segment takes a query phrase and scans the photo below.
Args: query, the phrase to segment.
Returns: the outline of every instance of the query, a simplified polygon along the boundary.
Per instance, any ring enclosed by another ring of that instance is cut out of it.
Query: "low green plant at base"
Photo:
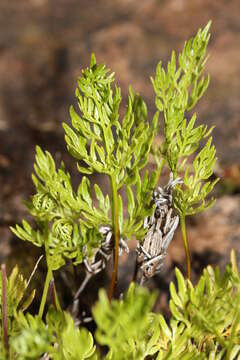
[[[239,277],[234,252],[224,274],[208,266],[196,286],[191,283],[191,265],[185,220],[187,216],[203,211],[215,202],[209,195],[218,180],[211,180],[216,157],[211,135],[213,129],[201,124],[196,126],[196,114],[191,111],[207,88],[210,77],[203,72],[207,58],[206,50],[209,39],[210,23],[184,44],[183,51],[177,55],[173,52],[166,69],[159,63],[152,81],[155,93],[156,112],[150,120],[144,100],[130,88],[125,115],[120,119],[121,90],[114,82],[114,76],[92,56],[89,68],[82,71],[76,92],[79,109],[70,108],[71,125],[63,124],[68,151],[76,161],[76,167],[81,176],[77,189],[72,186],[71,177],[63,162],[57,167],[50,153],[37,147],[33,178],[36,191],[26,204],[34,220],[31,224],[25,220],[11,229],[19,238],[41,248],[47,269],[38,315],[31,314],[26,310],[34,299],[34,290],[29,296],[27,291],[30,281],[36,270],[37,264],[28,281],[24,280],[16,266],[8,278],[5,265],[1,269],[0,296],[1,302],[0,359],[117,359],[238,359],[240,355]],[[170,301],[171,318],[168,323],[163,316],[152,311],[157,296],[142,286],[151,277],[161,271],[167,251],[179,223],[181,229],[186,258],[186,278],[176,269],[177,286],[170,284]],[[100,289],[99,299],[91,311],[97,328],[94,335],[85,328],[85,319],[78,315],[78,302],[87,283],[96,274],[106,267],[111,258],[113,262],[112,277],[108,293]],[[64,265],[83,268],[85,276],[66,311],[60,303],[54,281],[55,272],[61,272]],[[133,237],[137,240],[135,272],[132,283],[120,299],[115,298],[118,275],[118,261],[121,254],[128,251],[128,244]],[[106,194],[97,184],[92,185],[89,174],[98,173],[108,178],[109,190]],[[170,172],[170,180],[164,187],[159,187],[159,179],[164,168]],[[146,169],[151,155],[155,160],[155,167],[151,173]],[[163,140],[160,145],[156,145],[155,137],[161,134]],[[52,304],[46,307],[49,294]]]

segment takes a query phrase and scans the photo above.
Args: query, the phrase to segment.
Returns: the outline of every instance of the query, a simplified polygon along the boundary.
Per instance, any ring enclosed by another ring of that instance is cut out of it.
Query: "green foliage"
[[[24,296],[29,284],[28,282],[19,271],[17,264],[13,269],[8,279],[7,280],[7,295],[9,308],[8,306],[8,312],[9,316],[13,316],[15,311],[18,309],[19,310],[25,311],[31,304],[34,298],[35,294],[35,290],[32,290],[30,294],[24,299]],[[0,294],[0,299],[1,297],[1,292]],[[0,288],[1,290],[1,286],[0,284]]]
[[[0,333],[0,359],[11,359],[95,360],[101,358],[101,346],[107,347],[108,352],[105,358],[111,360],[132,359],[183,360],[202,359],[219,360],[240,358],[240,295],[239,288],[240,280],[235,259],[222,276],[218,269],[206,268],[196,287],[176,269],[177,287],[172,283],[170,287],[170,302],[171,318],[168,323],[162,315],[151,312],[157,296],[147,290],[132,283],[121,299],[110,301],[105,292],[100,290],[99,299],[92,312],[97,326],[95,337],[83,327],[77,327],[71,315],[61,310],[54,284],[53,271],[59,270],[66,262],[76,266],[89,259],[94,261],[96,256],[104,256],[103,266],[113,251],[122,239],[130,241],[133,236],[140,241],[144,240],[147,230],[143,224],[147,216],[154,214],[153,191],[158,184],[161,171],[166,164],[174,179],[183,178],[174,189],[173,204],[180,217],[185,249],[188,247],[185,229],[185,216],[195,214],[209,207],[215,200],[207,198],[218,180],[211,181],[216,158],[211,136],[213,129],[202,124],[196,125],[196,114],[191,112],[208,87],[210,77],[204,74],[204,66],[207,60],[206,49],[209,39],[210,22],[206,27],[185,43],[183,50],[178,56],[173,52],[166,70],[158,63],[155,77],[152,81],[156,96],[155,101],[157,110],[150,121],[145,101],[129,87],[128,103],[123,118],[118,117],[122,98],[120,88],[114,84],[114,75],[102,64],[97,64],[93,54],[88,68],[82,71],[76,94],[79,109],[70,108],[71,125],[63,124],[67,149],[76,161],[76,167],[81,175],[78,186],[73,189],[71,177],[63,162],[58,166],[49,152],[36,147],[36,156],[32,178],[35,188],[35,193],[26,204],[35,223],[31,224],[25,220],[11,229],[19,238],[43,249],[46,258],[47,272],[39,313],[36,317],[24,312],[34,298],[34,290],[27,298],[26,293],[29,283],[18,273],[18,267],[14,268],[7,282],[7,320],[4,325],[4,305],[0,307],[1,328]],[[92,184],[88,175],[98,173],[108,178],[110,187],[103,191],[98,184]],[[100,227],[106,227],[115,242],[105,255],[101,247],[105,239]],[[51,282],[57,310],[50,306],[44,319],[43,316],[50,283]],[[157,164],[150,174],[146,168],[151,152]],[[160,146],[154,145],[154,139],[161,129],[163,141]],[[117,251],[115,251],[114,274],[117,274]],[[167,214],[170,225],[172,207]],[[0,300],[3,300],[2,287],[0,282]],[[162,114],[163,126],[158,123]]]
[[[176,270],[177,287],[171,282],[170,289],[170,308],[172,316],[168,324],[162,315],[150,312],[156,299],[155,294],[150,294],[148,290],[137,286],[132,283],[122,300],[115,300],[110,304],[105,292],[100,290],[99,299],[92,312],[97,325],[96,340],[101,345],[105,345],[110,349],[105,359],[146,359],[150,356],[159,360],[170,359],[182,359],[186,360],[197,359],[214,359],[218,360],[227,359],[237,359],[240,354],[240,277],[233,259],[231,265],[227,266],[226,270],[222,276],[218,268],[214,269],[209,266],[205,269],[202,276],[196,286],[184,278],[180,271]],[[64,312],[58,312],[50,306],[45,323],[38,317],[18,311],[14,311],[14,328],[10,330],[10,359],[37,359],[45,353],[48,353],[49,359],[61,360],[66,359],[98,359],[92,335],[85,329],[75,327],[73,320],[69,314]],[[7,359],[0,351],[1,359]]]
[[[74,325],[73,320],[70,316],[66,314],[67,320],[67,325],[62,334],[62,343],[63,359],[70,360],[88,359],[92,359],[95,351],[94,341],[92,335],[85,329],[76,329]]]
[[[196,104],[207,88],[209,81],[209,77],[202,75],[206,58],[206,49],[209,38],[209,32],[210,22],[205,29],[199,30],[195,38],[192,38],[186,42],[183,51],[179,54],[178,59],[179,68],[177,65],[176,55],[173,50],[171,60],[168,64],[166,72],[163,68],[160,61],[157,67],[155,79],[152,79],[156,96],[156,106],[164,116],[164,126],[165,140],[161,147],[161,152],[166,158],[171,169],[174,173],[179,170],[179,160],[183,157],[192,154],[197,148],[197,144],[202,136],[206,135],[206,127],[200,126],[194,132],[192,128],[196,119],[196,115],[193,116],[188,127],[186,124],[185,113],[191,109]]]
[[[146,173],[145,180],[142,185],[139,172],[147,163],[154,135],[156,131],[158,119],[157,111],[150,125],[148,118],[146,105],[139,95],[135,95],[131,87],[129,89],[128,106],[121,122],[118,113],[121,100],[120,88],[116,86],[113,90],[111,85],[114,80],[113,74],[109,74],[104,65],[97,65],[94,55],[92,55],[90,67],[82,71],[82,76],[79,80],[76,95],[81,115],[77,114],[72,106],[70,112],[73,129],[66,124],[63,124],[67,146],[71,155],[84,163],[85,167],[77,163],[78,170],[82,173],[90,174],[94,171],[108,175],[111,180],[114,179],[116,192],[125,185],[127,186],[129,217],[124,222],[122,211],[122,198],[118,193],[119,221],[119,227],[124,238],[135,235],[139,238],[144,233],[141,229],[143,219],[149,211],[150,197],[157,180],[155,172],[151,177]],[[136,184],[138,197],[135,205],[131,187]],[[99,194],[101,190],[95,184],[95,192],[97,187]],[[108,223],[110,220],[104,219],[103,223]],[[92,220],[95,222],[95,212]],[[98,200],[100,195],[96,193]],[[102,193],[99,198],[103,198]]]
[[[123,222],[122,229],[122,233],[128,238],[134,235],[137,239],[141,239],[146,232],[146,231],[143,227],[143,219],[152,212],[151,206],[152,194],[152,190],[156,185],[158,179],[155,171],[150,175],[148,171],[146,171],[142,181],[139,174],[136,176],[135,189],[136,198],[134,198],[134,192],[133,186],[128,184],[126,187],[126,191],[128,202],[128,218]]]
[[[157,340],[158,333],[157,329],[152,332],[151,328],[154,322],[154,318],[151,314],[150,311],[156,298],[153,293],[151,296],[146,289],[138,287],[136,289],[133,283],[130,286],[128,291],[125,295],[124,299],[119,301],[115,300],[110,303],[105,292],[102,290],[99,295],[99,300],[93,311],[94,318],[98,326],[96,334],[97,341],[102,345],[107,345],[110,350],[107,356],[107,359],[143,359],[148,355],[153,355],[156,351],[153,342]]]
[[[160,61],[157,67],[155,79],[152,79],[153,84],[156,95],[156,106],[159,111],[163,113],[164,121],[164,135],[165,139],[159,148],[155,147],[153,149],[158,165],[159,163],[158,156],[162,156],[169,166],[175,177],[179,176],[184,171],[184,182],[185,188],[177,188],[175,199],[175,205],[181,215],[191,215],[203,210],[213,203],[213,199],[206,203],[205,199],[212,190],[217,181],[208,181],[204,183],[212,174],[214,165],[216,160],[215,153],[215,147],[211,143],[211,139],[210,135],[214,127],[208,129],[206,125],[195,126],[196,118],[196,114],[190,115],[189,112],[197,103],[207,89],[209,82],[209,75],[205,76],[203,72],[207,58],[206,53],[206,48],[210,37],[209,33],[210,21],[204,29],[200,29],[195,37],[190,39],[186,42],[183,50],[178,56],[178,65],[175,51],[173,54],[165,72]],[[202,150],[196,155],[192,165],[187,163],[189,158],[191,162],[191,155],[197,151],[202,139],[208,139]]]
[[[35,231],[27,221],[23,220],[23,226],[17,226],[11,230],[20,238],[31,242],[37,246],[45,246],[46,253],[48,262],[53,270],[56,270],[65,264],[65,259],[73,259],[75,264],[82,262],[83,256],[91,254],[92,249],[98,246],[101,239],[97,225],[110,221],[107,216],[108,211],[110,206],[108,197],[104,198],[102,194],[98,191],[98,197],[102,195],[100,203],[100,210],[97,210],[92,204],[90,192],[90,184],[88,179],[83,177],[76,193],[72,188],[70,174],[65,171],[64,164],[57,170],[55,163],[52,157],[48,152],[44,152],[37,146],[36,151],[35,175],[33,175],[33,180],[37,192],[32,198],[32,202],[27,203],[30,212],[35,218],[39,229]],[[83,213],[87,215],[88,221],[84,218]],[[93,215],[94,213],[95,227],[94,226]]]
[[[239,338],[240,334],[240,276],[229,265],[223,275],[221,275],[219,269],[214,270],[210,265],[205,270],[196,287],[194,287],[190,281],[186,281],[178,269],[176,272],[178,291],[172,283],[170,287],[171,298],[170,303],[170,307],[174,320],[184,326],[189,338],[197,347],[203,358],[216,359],[234,358],[240,354]]]
[[[147,113],[146,106],[142,99],[134,94],[130,87],[129,92],[128,105],[124,116],[122,122],[120,122],[118,113],[121,100],[121,95],[120,88],[116,86],[113,91],[111,84],[114,80],[113,74],[109,74],[109,70],[106,69],[104,65],[97,65],[94,55],[92,55],[90,67],[82,71],[82,76],[78,82],[78,87],[76,94],[81,115],[79,116],[71,106],[70,112],[73,129],[66,124],[62,124],[66,134],[65,138],[67,143],[68,150],[77,160],[81,160],[85,163],[86,167],[78,166],[79,172],[91,173],[95,171],[107,174],[110,176],[114,175],[119,189],[130,177],[134,178],[139,170],[146,165],[154,133],[158,119],[156,114],[151,127],[147,119]],[[118,141],[115,141],[115,135]]]
[[[124,298],[118,301],[114,301],[110,304],[105,294],[102,290],[99,295],[99,301],[93,310],[94,318],[97,324],[96,340],[101,344],[108,346],[109,352],[106,359],[146,359],[149,354],[159,360],[170,359],[168,360],[181,359],[187,360],[194,359],[237,359],[240,354],[239,340],[240,336],[240,276],[231,266],[227,267],[225,273],[221,275],[218,268],[215,270],[208,265],[195,288],[189,280],[185,280],[180,271],[176,268],[177,289],[172,282],[170,286],[170,308],[172,315],[169,325],[161,314],[150,313],[155,298],[146,289],[136,288],[132,283]]]
[[[18,359],[24,360],[25,359],[35,359],[39,358],[46,352],[50,351],[51,347],[50,345],[53,340],[53,336],[42,320],[38,317],[34,317],[28,313],[25,317],[23,313],[18,313],[17,318],[18,328],[19,332],[17,336],[11,338],[11,348],[12,352],[18,356]]]
[[[179,212],[185,215],[192,215],[204,210],[209,207],[215,202],[214,198],[209,199],[211,200],[206,200],[206,198],[213,189],[215,185],[219,179],[205,181],[210,178],[213,173],[213,167],[216,161],[215,154],[216,151],[214,145],[212,145],[212,138],[210,137],[206,144],[196,156],[193,162],[193,168],[195,171],[191,172],[189,164],[186,168],[184,176],[184,184],[186,185],[186,189],[182,189],[178,188],[176,193],[175,200],[175,205]]]
[[[28,286],[28,281],[24,279],[22,274],[20,274],[17,266],[15,266],[7,280],[7,300],[8,304],[7,311],[7,331],[11,333],[15,332],[15,322],[16,314],[18,310],[24,311],[30,306],[34,298],[35,294],[35,290],[32,290],[30,294],[26,294]],[[2,303],[2,275],[0,275],[0,303]],[[3,331],[1,326],[0,331],[0,342],[1,348],[3,345]],[[0,319],[3,319],[2,307],[0,307]]]
[[[66,313],[58,313],[51,306],[47,315],[46,323],[38,316],[33,316],[19,311],[16,315],[15,333],[11,333],[9,354],[11,359],[17,359],[22,360],[29,359],[38,359],[45,354],[47,354],[49,359],[58,360],[83,360],[87,359],[96,360],[97,356],[92,335],[85,328],[79,329],[75,327],[72,317]]]
[[[193,214],[204,209],[214,203],[212,198],[209,202],[206,198],[218,180],[212,181],[208,180],[212,174],[215,161],[215,148],[212,144],[210,135],[213,128],[208,129],[205,125],[195,126],[196,113],[188,120],[187,112],[195,105],[205,91],[209,82],[209,77],[202,74],[206,60],[206,49],[209,38],[209,23],[203,30],[199,30],[196,36],[186,42],[183,50],[178,57],[178,63],[174,52],[165,72],[160,62],[157,67],[156,77],[152,80],[156,94],[156,106],[158,110],[150,123],[146,105],[139,95],[135,95],[130,86],[129,91],[128,104],[122,120],[119,119],[119,108],[121,101],[120,87],[113,86],[114,76],[102,64],[98,65],[94,56],[91,57],[90,67],[82,71],[76,92],[80,114],[71,106],[70,111],[72,127],[64,123],[65,138],[69,152],[77,161],[77,168],[82,174],[103,173],[109,177],[111,185],[110,194],[105,196],[97,183],[92,187],[89,179],[83,176],[77,190],[73,190],[70,176],[62,162],[58,170],[51,154],[36,147],[35,173],[32,178],[37,192],[27,204],[30,213],[36,220],[36,230],[26,221],[11,230],[23,240],[31,241],[35,246],[44,246],[48,265],[53,270],[59,269],[68,258],[76,265],[82,262],[84,257],[93,255],[103,239],[99,231],[100,225],[112,225],[114,229],[117,225],[110,212],[111,208],[118,208],[118,224],[122,237],[130,239],[133,235],[140,241],[146,232],[143,228],[143,220],[151,211],[151,198],[153,189],[157,184],[161,169],[166,160],[175,178],[184,171],[184,186],[177,186],[174,199],[175,208],[184,216]],[[158,121],[159,112],[164,114],[164,140],[160,147],[152,146],[154,136],[159,128]],[[156,168],[150,176],[146,170],[142,181],[139,173],[147,163],[150,150],[154,153],[157,164]],[[128,216],[123,217],[123,200],[118,192],[123,186],[126,190],[128,203]],[[198,150],[202,138],[208,141],[195,157],[193,164],[187,163],[190,156]],[[93,201],[92,189],[94,189],[97,205]]]
[[[117,190],[126,184],[129,197],[129,218],[123,220],[122,207],[122,198],[118,193],[119,224],[123,237],[129,237],[134,236],[141,237],[144,233],[141,229],[144,217],[150,212],[151,193],[157,181],[156,174],[149,176],[147,172],[143,185],[139,173],[147,162],[158,120],[158,112],[150,125],[147,119],[147,112],[145,102],[130,89],[127,109],[123,121],[119,121],[118,111],[121,99],[120,88],[116,87],[112,91],[113,74],[109,74],[104,65],[97,65],[94,55],[92,57],[90,67],[83,71],[78,83],[79,88],[75,91],[81,113],[81,117],[76,113],[73,107],[69,108],[73,129],[64,123],[65,137],[69,152],[78,160],[84,161],[86,168],[77,163],[78,170],[82,173],[89,174],[94,171],[103,173],[114,179]],[[58,170],[50,153],[42,150],[37,145],[36,150],[36,160],[34,166],[35,173],[32,177],[37,192],[27,204],[30,214],[35,218],[37,227],[36,231],[25,219],[20,225],[10,229],[21,239],[28,241],[39,247],[44,246],[48,265],[53,270],[57,270],[64,264],[66,259],[73,260],[74,265],[80,264],[85,256],[91,256],[100,245],[102,238],[99,232],[99,226],[111,224],[113,220],[109,216],[110,205],[109,195],[104,196],[100,188],[96,183],[93,187],[99,206],[94,206],[90,180],[84,175],[75,193],[73,189],[70,176],[62,162]],[[135,208],[131,187],[135,183],[138,191],[137,202]]]

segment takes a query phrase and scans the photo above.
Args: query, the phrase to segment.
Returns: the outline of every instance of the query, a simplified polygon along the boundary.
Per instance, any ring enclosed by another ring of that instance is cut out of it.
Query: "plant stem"
[[[57,310],[59,311],[63,311],[62,310],[59,300],[58,295],[56,290],[55,281],[53,285],[53,286],[55,298]],[[54,277],[53,280],[54,281]]]
[[[43,294],[42,295],[41,302],[39,310],[39,314],[40,318],[42,318],[44,310],[44,309],[46,302],[48,291],[50,282],[52,278],[52,271],[49,267],[48,270],[45,281],[44,286]]]
[[[53,285],[54,297],[56,303],[56,307],[58,311],[61,311],[61,307],[58,298],[56,290],[54,281],[53,274],[50,263],[49,262],[49,237],[48,224],[46,221],[45,226],[44,232],[45,242],[45,252],[46,256],[47,268],[48,269],[45,281],[44,288],[41,300],[41,302],[39,310],[39,316],[42,318],[47,298],[50,282],[53,281]]]
[[[50,286],[50,290],[53,304],[56,310],[58,311],[62,311],[61,308],[57,294],[55,284],[54,278],[52,276],[52,278],[49,285]]]
[[[54,288],[54,279],[52,278],[49,285],[50,292],[52,301],[52,303],[54,306],[57,311],[57,309],[56,300]]]
[[[3,336],[3,340],[5,349],[7,354],[8,354],[9,347],[8,342],[8,336],[7,317],[7,282],[6,269],[6,265],[4,264],[1,265],[2,281],[2,320]]]
[[[191,277],[191,264],[190,259],[189,244],[187,239],[186,228],[185,219],[185,215],[180,215],[180,222],[182,235],[184,243],[185,255],[186,260],[187,274],[187,278],[190,279]]]
[[[110,177],[111,182],[112,202],[112,224],[114,236],[114,264],[112,276],[111,283],[109,291],[109,300],[111,301],[114,295],[115,285],[116,287],[117,282],[118,270],[119,250],[119,239],[120,235],[119,228],[119,224],[118,203],[118,198],[116,180],[115,182],[114,175]]]

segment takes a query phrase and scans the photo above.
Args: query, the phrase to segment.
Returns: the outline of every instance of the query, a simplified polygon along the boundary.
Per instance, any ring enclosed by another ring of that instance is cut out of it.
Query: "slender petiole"
[[[50,292],[52,300],[52,302],[54,306],[57,311],[62,311],[61,308],[57,294],[55,284],[54,278],[52,278],[50,282],[49,288],[50,286]]]
[[[185,215],[180,215],[180,223],[182,235],[184,243],[185,255],[186,260],[187,274],[187,278],[190,279],[191,277],[191,263],[190,258],[189,245],[187,237],[186,230]]]
[[[41,302],[39,310],[39,317],[42,318],[44,310],[45,305],[46,303],[48,291],[50,282],[52,278],[52,273],[51,269],[48,269],[48,270],[45,281],[44,286],[43,292],[41,300]]]

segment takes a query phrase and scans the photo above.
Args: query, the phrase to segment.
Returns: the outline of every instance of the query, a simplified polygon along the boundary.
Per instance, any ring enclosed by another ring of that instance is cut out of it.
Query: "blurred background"
[[[186,39],[195,34],[199,27],[204,27],[208,21],[212,20],[211,39],[208,49],[210,57],[206,67],[211,76],[211,82],[208,90],[197,107],[198,120],[209,125],[215,124],[214,139],[218,156],[216,175],[222,177],[216,192],[217,200],[216,205],[206,212],[188,220],[188,230],[195,279],[206,264],[224,264],[228,261],[231,248],[239,249],[240,237],[240,70],[240,0],[69,0],[0,0],[0,7],[0,262],[7,261],[10,267],[18,260],[23,271],[28,265],[32,268],[31,251],[37,256],[31,246],[14,238],[8,228],[27,215],[23,201],[33,192],[31,178],[36,144],[50,151],[56,159],[64,159],[73,176],[77,176],[73,161],[66,152],[61,122],[69,120],[68,110],[71,103],[75,103],[74,96],[76,81],[82,69],[89,64],[91,52],[95,52],[98,62],[104,62],[116,75],[116,79],[122,90],[124,108],[129,84],[142,95],[147,104],[150,118],[154,111],[154,95],[150,79],[155,72],[156,65],[160,59],[166,64],[173,49],[180,50],[183,46]],[[163,274],[153,280],[152,285],[167,290],[175,264],[184,269],[184,252],[180,234],[177,234],[170,247]],[[128,261],[128,266],[122,266],[120,275],[124,282],[135,256],[131,255]]]

